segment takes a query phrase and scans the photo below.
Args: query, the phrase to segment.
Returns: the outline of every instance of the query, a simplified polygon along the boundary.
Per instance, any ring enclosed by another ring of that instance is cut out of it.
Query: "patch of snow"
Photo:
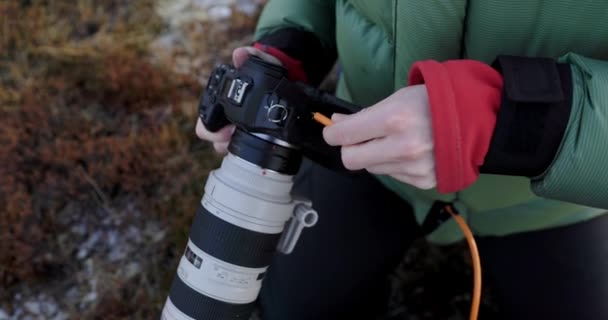
[[[109,247],[113,247],[117,245],[119,245],[119,238],[120,238],[119,234],[117,230],[111,230],[107,233],[106,238],[106,243]]]
[[[151,240],[152,243],[157,243],[161,241],[165,238],[167,231],[166,229],[161,229],[160,225],[157,223],[151,222],[147,222],[145,227],[144,230],[144,235]]]
[[[211,8],[208,11],[209,16],[214,20],[221,20],[229,18],[232,14],[232,10],[230,7],[226,6],[215,6]]]
[[[52,318],[50,319],[54,320],[68,320],[69,318],[67,314],[63,312],[61,312],[57,314]]]
[[[71,232],[81,236],[85,234],[87,230],[85,223],[81,222],[71,226],[70,230]]]
[[[92,304],[98,299],[98,295],[96,291],[92,291],[83,296],[80,302],[79,306],[81,309],[85,309],[88,306]]]
[[[128,264],[125,271],[124,270],[125,278],[128,279],[129,279],[135,276],[141,272],[141,266],[139,263],[135,262],[132,262]]]
[[[158,0],[156,4],[156,12],[169,23],[173,27],[179,26],[185,23],[200,21],[204,21],[210,18],[216,20],[225,19],[231,16],[233,8],[250,16],[255,15],[264,1],[258,0]]]
[[[200,9],[206,9],[213,6],[223,5],[225,6],[233,4],[236,1],[232,0],[191,0],[191,5],[196,8],[197,7]]]
[[[26,301],[24,305],[25,310],[31,314],[38,315],[42,314],[41,313],[41,306],[39,302],[35,301]]]
[[[65,296],[66,300],[70,301],[74,301],[80,298],[80,293],[78,289],[79,288],[73,287],[66,292]]]
[[[237,8],[239,11],[244,13],[249,16],[252,16],[256,14],[260,6],[258,2],[256,2],[249,0],[238,0],[237,3]]]
[[[41,306],[42,313],[48,317],[56,315],[58,311],[58,307],[56,303],[53,301],[49,301],[42,302],[40,306]]]
[[[184,42],[184,38],[182,34],[177,32],[172,32],[160,36],[152,42],[151,46],[154,52],[161,50],[168,51],[173,49],[177,46],[181,46]]]
[[[185,9],[186,9],[190,1],[188,0],[167,0],[163,1],[158,1],[156,9],[157,14],[166,19],[167,19]]]
[[[24,313],[23,309],[20,307],[16,307],[11,319],[21,319]]]
[[[260,1],[250,0],[162,0],[158,0],[155,8],[157,13],[173,28],[196,22],[201,22],[211,20],[217,21],[227,19],[231,17],[233,8],[246,14],[251,16],[255,14],[260,5]]]
[[[115,262],[124,259],[127,255],[128,244],[122,238],[121,234],[116,230],[110,230],[107,234],[106,244],[109,250],[108,257],[108,261]]]
[[[111,248],[109,253],[108,256],[108,260],[112,262],[114,262],[122,260],[126,258],[127,256],[127,252],[125,248],[120,246],[116,246]]]
[[[138,244],[142,243],[143,239],[140,229],[134,226],[129,226],[125,235],[126,241],[131,241]]]
[[[62,317],[66,319],[66,315],[62,312],[60,312],[59,307],[56,301],[51,297],[44,294],[40,294],[30,298],[22,304],[22,309],[17,310],[13,315],[11,319],[28,319],[26,318],[38,319],[42,318],[47,319],[57,319]],[[24,313],[24,317],[20,316]],[[0,319],[2,319],[1,314],[0,315]]]
[[[80,261],[81,260],[87,257],[94,246],[96,246],[99,241],[103,235],[101,231],[98,230],[91,234],[87,240],[83,243],[80,246],[77,253],[77,257]]]

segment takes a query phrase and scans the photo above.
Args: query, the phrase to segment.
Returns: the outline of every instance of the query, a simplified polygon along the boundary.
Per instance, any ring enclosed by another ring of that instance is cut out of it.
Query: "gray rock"
[[[9,314],[7,312],[0,308],[0,320],[9,320]]]

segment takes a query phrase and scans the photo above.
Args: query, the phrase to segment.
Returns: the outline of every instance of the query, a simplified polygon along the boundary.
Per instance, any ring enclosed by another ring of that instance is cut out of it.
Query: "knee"
[[[288,289],[282,288],[275,288],[271,285],[264,287],[260,295],[259,303],[262,313],[262,320],[325,320],[348,319],[374,319],[384,311],[387,296],[383,281],[379,280],[376,287],[363,290],[341,290],[326,283],[327,288],[317,288],[318,290],[302,287],[293,287]]]

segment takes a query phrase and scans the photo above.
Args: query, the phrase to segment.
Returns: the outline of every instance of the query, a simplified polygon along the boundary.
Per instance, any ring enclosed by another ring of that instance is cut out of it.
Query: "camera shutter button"
[[[285,121],[288,115],[288,111],[287,108],[282,105],[278,104],[272,104],[274,105],[270,106],[267,112],[267,120],[271,122],[276,124],[280,124],[281,122]]]

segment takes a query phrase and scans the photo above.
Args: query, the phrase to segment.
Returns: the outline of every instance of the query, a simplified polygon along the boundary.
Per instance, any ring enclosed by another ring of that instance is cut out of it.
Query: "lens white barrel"
[[[286,223],[292,216],[295,204],[290,194],[293,182],[292,177],[258,167],[230,154],[224,160],[221,167],[210,174],[205,187],[205,194],[193,222],[187,247],[179,263],[178,271],[160,319],[175,320],[189,319],[204,320],[227,320],[244,319],[250,314],[260,290],[263,279]]]

